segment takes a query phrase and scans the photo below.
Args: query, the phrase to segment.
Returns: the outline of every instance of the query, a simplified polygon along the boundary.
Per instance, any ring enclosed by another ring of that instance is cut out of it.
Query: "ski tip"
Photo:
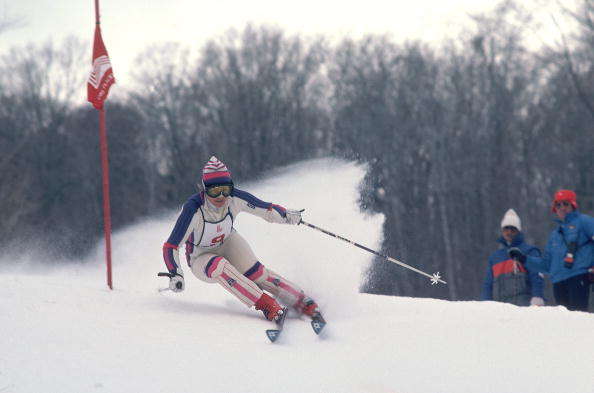
[[[274,321],[278,328],[274,329],[270,329],[266,330],[266,334],[269,339],[271,342],[275,342],[278,338],[280,335],[284,325],[285,318],[286,318],[288,313],[288,309],[287,307],[283,307],[283,312],[278,319]]]
[[[280,330],[276,329],[268,329],[267,331],[266,329],[266,334],[270,341],[274,343],[280,335]]]
[[[319,335],[323,329],[325,327],[326,323],[322,321],[318,321],[315,320],[311,321],[311,325],[316,335]]]
[[[316,313],[313,317],[311,323],[311,325],[316,335],[319,335],[326,325],[326,322],[320,313]]]

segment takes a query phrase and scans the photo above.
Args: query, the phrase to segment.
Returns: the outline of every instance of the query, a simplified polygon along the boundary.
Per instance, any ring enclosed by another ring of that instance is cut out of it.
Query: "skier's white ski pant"
[[[257,259],[249,245],[241,235],[234,231],[222,245],[214,250],[210,249],[191,258],[190,263],[193,274],[201,280],[210,283],[217,282],[249,307],[253,306],[265,290],[271,293],[283,303],[290,306],[296,305],[303,296],[303,291],[296,285],[262,265]]]

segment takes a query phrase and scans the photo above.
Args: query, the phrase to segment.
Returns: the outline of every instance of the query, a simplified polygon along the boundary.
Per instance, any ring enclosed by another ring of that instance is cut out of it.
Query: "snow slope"
[[[205,284],[186,274],[187,291],[179,294],[156,291],[168,281],[155,275],[163,269],[161,246],[168,235],[177,211],[168,216],[153,219],[116,233],[113,238],[114,291],[106,289],[102,243],[86,263],[53,268],[41,267],[32,256],[23,255],[16,269],[1,260],[0,283],[0,393],[183,392],[386,392],[395,393],[476,392],[571,393],[594,392],[594,315],[568,311],[561,307],[523,308],[491,302],[463,302],[378,296],[358,293],[361,273],[371,261],[370,254],[306,227],[273,225],[243,213],[237,221],[238,230],[248,239],[263,263],[302,285],[322,306],[329,324],[321,338],[314,335],[307,321],[291,317],[279,342],[270,344],[263,331],[271,325],[256,311],[248,309],[215,284]],[[304,219],[376,249],[380,244],[382,216],[366,216],[357,209],[357,188],[365,169],[350,163],[328,159],[307,162],[279,170],[266,179],[243,187],[262,198],[295,208],[306,208]]]

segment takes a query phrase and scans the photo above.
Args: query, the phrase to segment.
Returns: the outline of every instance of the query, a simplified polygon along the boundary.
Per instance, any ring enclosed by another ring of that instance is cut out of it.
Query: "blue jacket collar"
[[[555,222],[560,225],[567,223],[573,222],[574,221],[579,217],[580,213],[576,210],[573,211],[567,214],[564,221],[562,221],[559,219],[558,218],[554,219]]]
[[[508,244],[505,239],[501,235],[496,241],[502,244],[506,247],[517,247],[524,242],[524,237],[522,232],[520,232],[512,239],[511,244]]]

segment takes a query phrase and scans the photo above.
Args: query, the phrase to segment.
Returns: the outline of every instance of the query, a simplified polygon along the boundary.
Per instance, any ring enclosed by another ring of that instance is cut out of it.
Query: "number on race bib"
[[[222,243],[225,237],[225,234],[223,234],[216,237],[211,240],[211,246],[213,246],[217,244],[218,243]]]

